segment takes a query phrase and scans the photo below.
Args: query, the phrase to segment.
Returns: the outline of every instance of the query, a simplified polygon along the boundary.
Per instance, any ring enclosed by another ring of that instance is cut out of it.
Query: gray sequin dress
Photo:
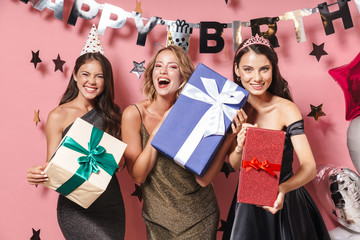
[[[68,240],[117,240],[124,239],[125,227],[125,212],[123,200],[120,188],[116,174],[114,174],[106,190],[88,209],[85,209],[63,196],[59,194],[57,209],[58,222],[64,237]],[[89,123],[102,130],[103,120],[94,108],[81,118]],[[67,132],[71,125],[64,130],[63,137]]]
[[[214,190],[211,184],[205,187],[201,187],[196,181],[195,175],[191,172],[181,167],[173,161],[160,153],[158,155],[155,165],[147,177],[146,181],[141,185],[143,200],[143,218],[146,224],[147,236],[148,239],[184,239],[215,240],[219,221],[219,208]],[[141,119],[141,128],[142,146],[144,148],[149,138],[149,135],[145,128]],[[138,108],[140,115],[141,118],[141,111]]]

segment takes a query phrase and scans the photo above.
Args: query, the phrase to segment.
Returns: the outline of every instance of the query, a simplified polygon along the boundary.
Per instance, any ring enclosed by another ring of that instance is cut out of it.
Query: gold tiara
[[[269,41],[261,36],[260,37],[257,33],[255,36],[253,36],[247,40],[245,42],[242,47],[238,50],[238,52],[244,48],[251,45],[256,44],[264,45],[270,48],[271,48]]]

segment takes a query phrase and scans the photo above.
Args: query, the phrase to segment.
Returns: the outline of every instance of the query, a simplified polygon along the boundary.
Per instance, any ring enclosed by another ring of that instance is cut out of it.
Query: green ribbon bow
[[[81,156],[77,159],[80,165],[80,166],[72,177],[69,179],[56,190],[58,192],[64,196],[68,195],[86,181],[90,176],[92,172],[97,173],[99,172],[99,166],[108,173],[111,177],[118,168],[118,166],[113,155],[109,153],[106,153],[106,149],[102,146],[98,145],[104,133],[100,130],[95,127],[93,127],[89,143],[88,144],[88,150],[84,148],[74,140],[70,137],[67,136],[62,143],[61,146],[63,146],[83,154],[86,156]]]

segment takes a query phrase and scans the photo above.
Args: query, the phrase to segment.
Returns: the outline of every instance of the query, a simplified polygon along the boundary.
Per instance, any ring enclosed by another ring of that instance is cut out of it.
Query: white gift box
[[[98,129],[89,123],[79,118],[77,118],[59,145],[57,150],[51,159],[48,165],[44,171],[48,177],[48,181],[43,185],[58,192],[82,207],[87,208],[105,191],[122,157],[126,147],[126,144],[112,136]],[[93,148],[89,144],[91,137],[95,143]],[[80,150],[73,149],[69,144],[74,146]],[[84,163],[79,163],[80,158]],[[87,171],[87,175],[82,173]]]

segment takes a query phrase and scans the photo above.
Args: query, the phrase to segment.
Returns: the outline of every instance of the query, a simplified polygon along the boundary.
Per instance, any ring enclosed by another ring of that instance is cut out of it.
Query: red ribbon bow
[[[252,168],[259,170],[261,169],[265,171],[271,175],[275,177],[276,177],[276,173],[273,171],[280,171],[281,169],[281,164],[277,164],[271,163],[266,160],[262,162],[259,162],[256,157],[250,161],[243,161],[242,166],[244,169],[245,167],[247,172],[249,170]]]

